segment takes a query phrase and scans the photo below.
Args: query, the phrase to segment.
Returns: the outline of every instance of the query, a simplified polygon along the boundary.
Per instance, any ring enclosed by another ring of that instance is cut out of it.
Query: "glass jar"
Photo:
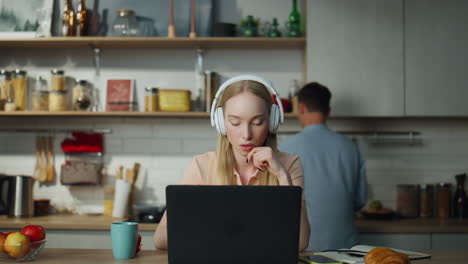
[[[14,73],[13,83],[14,91],[14,102],[16,106],[16,110],[18,111],[22,111],[26,110],[27,94],[28,89],[27,76],[27,72],[23,70],[16,69]]]
[[[432,217],[433,215],[433,203],[434,189],[433,185],[427,184],[424,184],[420,185],[420,216],[423,217]]]
[[[136,19],[135,14],[133,10],[123,9],[117,9],[117,16],[112,25],[111,32],[111,36],[116,37],[134,37],[139,36],[139,25]]]
[[[445,183],[441,183],[437,186],[436,195],[436,202],[437,206],[436,210],[438,218],[448,218],[450,215],[451,192],[451,184]]]
[[[49,111],[53,112],[66,111],[67,109],[66,92],[64,91],[50,91],[49,96]]]
[[[403,184],[397,186],[397,207],[396,211],[401,217],[405,217],[410,218],[418,217],[419,213],[419,185]]]
[[[31,104],[32,102],[32,111],[48,111],[49,109],[49,91],[39,90],[34,90],[32,95],[32,99]]]
[[[153,112],[158,111],[158,88],[154,87],[146,87],[145,90],[145,112]]]
[[[10,98],[12,80],[11,79],[11,72],[3,69],[1,70],[0,71],[0,111],[2,111],[6,108],[4,108],[6,102],[8,98]]]
[[[113,207],[114,203],[114,197],[115,189],[109,187],[104,189],[104,210],[103,214],[106,216],[112,216]]]
[[[40,76],[36,77],[35,88],[33,91],[31,99],[31,110],[34,111],[48,111],[49,105],[49,92],[47,89],[45,80]]]
[[[64,71],[62,70],[54,69],[50,71],[52,75],[51,78],[51,90],[54,91],[65,91],[65,78]]]
[[[12,112],[16,111],[16,106],[14,102],[11,98],[8,98],[5,104],[4,109],[5,112]]]
[[[76,111],[84,111],[88,110],[91,105],[91,97],[89,91],[89,83],[85,80],[78,80],[73,88],[72,93],[72,109]]]

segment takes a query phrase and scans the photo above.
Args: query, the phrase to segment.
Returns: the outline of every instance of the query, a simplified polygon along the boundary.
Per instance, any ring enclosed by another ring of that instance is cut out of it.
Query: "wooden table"
[[[102,264],[111,264],[138,263],[167,264],[167,251],[155,250],[145,250],[139,253],[139,254],[136,258],[127,260],[116,260],[113,258],[111,250],[79,249],[57,249],[45,248],[39,255],[33,263],[36,264],[56,264],[60,263],[75,264],[97,263]],[[432,255],[432,259],[412,261],[413,264],[464,264],[468,263],[468,250],[447,250],[443,251],[424,251]]]

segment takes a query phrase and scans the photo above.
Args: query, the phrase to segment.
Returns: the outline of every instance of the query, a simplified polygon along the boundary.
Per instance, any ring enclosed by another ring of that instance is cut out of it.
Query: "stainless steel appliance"
[[[0,175],[0,214],[6,214],[10,217],[30,217],[34,215],[33,188],[34,178],[27,176],[22,175],[18,176]]]

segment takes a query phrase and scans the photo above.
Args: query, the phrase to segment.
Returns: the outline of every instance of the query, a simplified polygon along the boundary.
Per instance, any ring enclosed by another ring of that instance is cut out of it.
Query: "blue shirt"
[[[304,192],[311,232],[308,250],[321,250],[345,248],[350,248],[358,243],[358,233],[354,223],[354,213],[363,207],[367,199],[367,188],[364,162],[357,146],[352,141],[341,135],[328,129],[327,125],[311,125],[304,128],[302,132],[286,139],[280,146],[281,151],[299,156],[304,170]]]

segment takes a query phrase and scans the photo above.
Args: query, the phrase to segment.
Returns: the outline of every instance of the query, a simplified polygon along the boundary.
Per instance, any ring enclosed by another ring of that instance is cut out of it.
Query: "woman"
[[[298,157],[279,152],[277,148],[277,141],[275,132],[279,124],[279,117],[271,118],[271,116],[280,114],[270,109],[277,108],[277,105],[273,106],[272,95],[269,90],[274,91],[272,87],[266,88],[267,82],[257,76],[239,76],[227,81],[220,89],[221,95],[214,100],[216,107],[212,113],[212,120],[220,133],[218,139],[216,152],[209,152],[195,157],[184,173],[182,184],[197,185],[288,185],[303,186],[303,170]],[[302,203],[299,248],[301,252],[307,247],[310,232],[304,199]],[[165,213],[154,235],[155,248],[167,249],[167,236],[166,215]]]

